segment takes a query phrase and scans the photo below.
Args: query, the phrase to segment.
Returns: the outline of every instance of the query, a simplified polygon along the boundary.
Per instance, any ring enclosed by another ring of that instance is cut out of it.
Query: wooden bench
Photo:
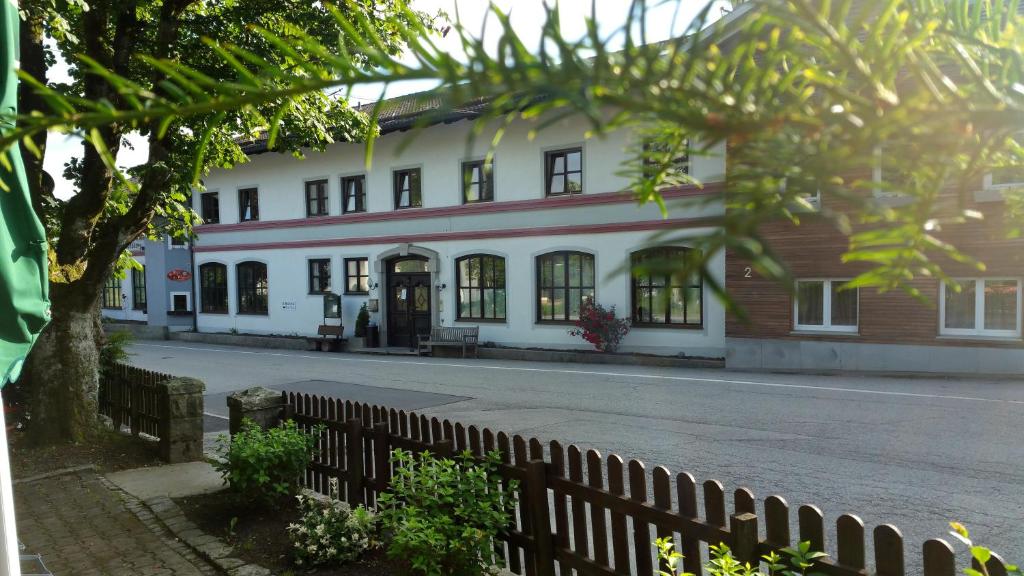
[[[418,335],[417,355],[425,351],[432,352],[432,348],[438,346],[446,346],[461,347],[463,359],[466,355],[467,348],[471,346],[474,352],[474,357],[478,357],[478,348],[479,327],[432,327],[429,336]]]
[[[313,345],[315,350],[332,351],[339,351],[342,340],[343,330],[343,326],[327,325],[320,325],[317,331],[318,337],[314,338],[307,338],[307,341]]]

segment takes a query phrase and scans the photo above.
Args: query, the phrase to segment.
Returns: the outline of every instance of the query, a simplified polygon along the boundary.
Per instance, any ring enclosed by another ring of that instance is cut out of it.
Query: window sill
[[[240,311],[235,314],[242,316],[259,316],[268,317],[270,312],[246,312]]]
[[[370,295],[368,291],[364,292],[351,292],[347,291],[343,293],[343,294],[347,296],[366,296]]]
[[[332,216],[328,213],[329,214],[308,214],[306,215],[306,219],[320,219],[330,217],[328,216]]]
[[[227,310],[221,311],[207,311],[205,310],[200,312],[200,314],[222,315],[227,316],[225,315],[229,315]]]
[[[491,199],[471,200],[463,200],[463,205],[479,204],[483,204],[495,202],[493,198]]]
[[[498,319],[476,318],[456,318],[453,322],[464,323],[477,323],[496,324],[507,325],[507,319]]]
[[[346,215],[357,214],[365,213],[368,212],[364,209],[362,210],[358,210],[346,211],[342,212],[342,216]]]
[[[572,192],[554,193],[546,192],[545,195],[546,198],[562,198],[580,195],[583,195],[583,190],[578,192]]]
[[[321,292],[309,292],[308,291],[307,296],[322,296],[330,293],[330,291],[323,291]]]
[[[1024,183],[1018,184],[1009,184],[993,185],[974,192],[974,200],[977,202],[1000,202],[1005,200],[1006,192],[1024,191]]]
[[[397,206],[396,205],[395,210],[414,210],[423,208],[422,204],[419,206]]]
[[[534,325],[545,326],[575,326],[577,321],[575,320],[536,320]]]
[[[937,336],[937,340],[964,341],[1001,342],[1005,343],[1012,342],[1019,342],[1024,341],[1021,336],[1003,336],[999,335],[969,334],[960,335],[948,334],[941,334]]]
[[[817,336],[840,337],[854,338],[860,336],[859,331],[827,330],[794,329],[790,333],[790,335],[799,336]]]

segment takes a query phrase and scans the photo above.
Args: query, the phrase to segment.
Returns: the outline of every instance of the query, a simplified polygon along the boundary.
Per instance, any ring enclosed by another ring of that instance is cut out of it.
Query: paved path
[[[140,509],[138,501],[124,494],[102,479],[95,472],[83,471],[15,484],[14,492],[19,539],[26,547],[25,553],[41,554],[48,569],[57,576],[172,576],[200,576],[218,573],[179,542],[170,538],[148,511]]]
[[[692,473],[699,481],[717,477],[728,489],[748,485],[759,497],[781,493],[793,507],[808,502],[821,507],[830,523],[843,512],[857,513],[869,527],[883,523],[897,524],[907,539],[907,559],[912,569],[924,539],[945,536],[949,519],[965,522],[976,538],[1020,562],[1024,557],[1024,382],[1005,380],[763,374],[622,366],[367,356],[250,349],[174,342],[143,342],[131,347],[133,365],[205,380],[209,394],[207,410],[224,414],[223,393],[256,385],[284,388],[308,386],[354,400],[382,403],[547,440],[554,439]],[[223,423],[211,416],[211,426]]]

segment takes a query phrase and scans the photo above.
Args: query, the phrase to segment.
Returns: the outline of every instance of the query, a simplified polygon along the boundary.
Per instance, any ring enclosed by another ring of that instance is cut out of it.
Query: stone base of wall
[[[750,370],[842,371],[990,375],[1019,375],[1024,373],[1024,349],[973,347],[951,345],[945,346],[934,346],[823,341],[811,341],[741,338],[727,338],[726,368]]]
[[[495,347],[480,347],[478,358],[485,359],[571,363],[608,364],[670,367],[677,368],[723,368],[723,360],[711,358],[690,358],[644,354],[616,353],[612,354],[583,351]],[[434,356],[461,358],[461,349],[452,347],[438,347],[434,352]],[[472,357],[471,350],[466,357]]]
[[[136,339],[159,340],[166,340],[168,337],[168,328],[165,326],[151,326],[147,324],[130,322],[108,322],[103,323],[104,332],[108,334],[119,332],[126,332],[130,334]]]
[[[271,348],[295,350],[308,350],[308,345],[305,337],[269,336],[242,334],[208,333],[190,332],[170,332],[167,339],[189,342],[261,348]]]

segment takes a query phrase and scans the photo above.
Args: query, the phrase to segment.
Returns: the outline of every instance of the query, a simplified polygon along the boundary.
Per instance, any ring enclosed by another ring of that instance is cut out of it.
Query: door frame
[[[440,285],[440,256],[438,252],[425,247],[404,243],[378,254],[373,261],[373,274],[378,287],[375,291],[380,312],[378,324],[381,332],[381,343],[389,342],[387,333],[388,317],[388,277],[389,265],[392,260],[410,256],[419,256],[427,259],[427,270],[430,274],[431,296],[431,327],[439,326],[441,311],[443,304],[441,296],[436,287]]]

